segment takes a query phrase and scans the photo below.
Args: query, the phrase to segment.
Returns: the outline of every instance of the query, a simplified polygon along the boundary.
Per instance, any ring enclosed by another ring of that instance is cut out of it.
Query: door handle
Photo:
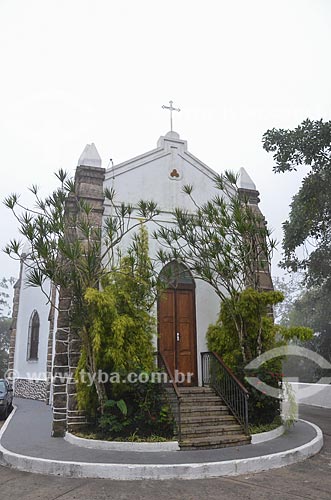
[[[180,340],[180,334],[178,331],[176,334],[176,339],[178,343]]]

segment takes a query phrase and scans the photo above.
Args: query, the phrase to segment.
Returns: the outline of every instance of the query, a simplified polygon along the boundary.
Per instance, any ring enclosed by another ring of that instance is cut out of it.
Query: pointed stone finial
[[[78,161],[78,166],[100,167],[101,167],[102,161],[100,156],[94,143],[91,143],[86,145]]]
[[[257,191],[255,183],[253,181],[245,169],[242,166],[239,171],[238,179],[237,184],[239,189],[244,189],[253,191]]]

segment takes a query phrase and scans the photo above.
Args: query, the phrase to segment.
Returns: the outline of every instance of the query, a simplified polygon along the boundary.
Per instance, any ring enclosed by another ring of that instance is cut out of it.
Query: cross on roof
[[[173,101],[169,101],[170,106],[168,106],[162,105],[162,109],[166,109],[170,111],[170,118],[171,132],[173,131],[173,127],[172,112],[175,111],[179,112],[181,110],[178,108],[174,108],[173,105]]]

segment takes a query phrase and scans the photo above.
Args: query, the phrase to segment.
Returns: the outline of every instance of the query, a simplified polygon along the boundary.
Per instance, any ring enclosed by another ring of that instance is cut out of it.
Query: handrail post
[[[181,440],[181,401],[179,397],[178,402],[178,441],[180,444]]]
[[[202,381],[202,386],[206,385],[205,384],[205,380],[204,367],[204,354],[205,353],[201,352],[201,365]]]
[[[249,429],[248,414],[248,402],[249,396],[250,395],[246,394],[245,401],[245,429],[247,434],[249,433]]]

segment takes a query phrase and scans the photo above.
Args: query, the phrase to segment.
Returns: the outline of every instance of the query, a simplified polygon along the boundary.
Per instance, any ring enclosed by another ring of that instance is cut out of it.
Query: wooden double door
[[[184,385],[197,385],[197,359],[196,336],[195,294],[194,286],[190,287],[186,287],[170,288],[163,291],[159,299],[158,308],[159,350],[167,362],[170,369],[173,375],[177,372],[179,376],[177,382]],[[179,378],[185,375],[185,380]],[[189,372],[192,376],[188,376]]]

